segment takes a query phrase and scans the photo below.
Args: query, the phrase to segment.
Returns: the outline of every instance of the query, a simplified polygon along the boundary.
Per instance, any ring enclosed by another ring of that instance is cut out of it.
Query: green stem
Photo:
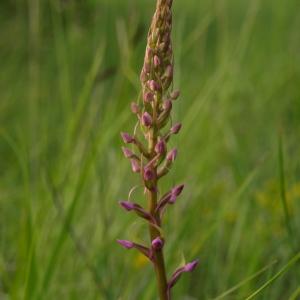
[[[168,300],[167,281],[163,251],[163,249],[154,251],[154,268],[155,270],[158,289],[159,299],[162,300]],[[149,205],[149,209],[150,213],[154,216],[156,220],[158,225],[160,226],[161,222],[159,213],[155,212],[157,204],[157,199],[158,195],[157,194],[158,188],[157,179],[153,183],[153,187],[151,190],[147,189],[147,196]],[[157,131],[155,127],[150,131],[148,143],[149,149],[149,153],[153,154],[155,145],[157,142]],[[150,225],[149,230],[151,241],[158,237],[161,237],[161,232],[156,228]],[[157,170],[155,170],[156,175],[155,178],[157,178],[157,174]]]
[[[158,288],[158,292],[159,294],[160,300],[166,300],[168,299],[167,292],[167,280],[165,266],[163,251],[162,249],[154,252],[154,266]],[[157,201],[157,191],[152,191],[148,190],[148,198],[151,212],[154,213],[156,207]],[[160,233],[157,229],[150,225],[149,228],[150,233],[151,241],[160,236],[161,236]],[[160,224],[160,220],[159,215],[155,215],[156,219],[158,223],[159,224]]]

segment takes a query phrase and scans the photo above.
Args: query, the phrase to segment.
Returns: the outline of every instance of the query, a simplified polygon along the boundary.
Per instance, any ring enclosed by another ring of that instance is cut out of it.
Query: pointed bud
[[[135,204],[129,201],[120,201],[119,203],[121,207],[123,207],[125,210],[130,211],[135,209]]]
[[[122,246],[127,249],[132,249],[134,248],[141,252],[144,255],[151,260],[153,260],[152,251],[150,251],[150,249],[142,245],[135,243],[132,242],[127,240],[117,240],[118,243]]]
[[[145,92],[143,98],[146,103],[148,103],[154,100],[154,96],[152,92]]]
[[[199,262],[198,260],[194,260],[196,261],[192,261],[191,263],[186,264],[184,268],[185,272],[191,272],[198,266]]]
[[[146,167],[144,170],[144,176],[143,176],[146,181],[150,181],[154,179],[155,178],[155,174],[154,170],[150,167]]]
[[[134,155],[134,153],[129,149],[125,147],[122,147],[122,149],[123,153],[126,158],[132,158]]]
[[[170,196],[168,200],[169,205],[170,204],[174,204],[176,201],[178,197],[181,193],[184,187],[183,183],[182,185],[177,186],[172,189],[171,192]]]
[[[175,186],[172,190],[171,193],[177,197],[181,194],[184,188],[184,184],[180,184],[182,185]]]
[[[168,65],[166,68],[165,72],[165,76],[168,78],[173,78],[173,66],[172,65]]]
[[[163,109],[166,111],[170,111],[172,108],[172,104],[171,100],[168,99],[164,101],[163,104]]]
[[[140,111],[139,105],[137,103],[133,102],[131,104],[131,110],[133,114],[138,114]]]
[[[130,143],[134,143],[135,141],[134,137],[133,137],[129,134],[125,132],[121,132],[121,136],[124,142],[125,143],[129,144]]]
[[[154,91],[158,91],[160,90],[160,86],[156,81],[152,80],[151,80],[149,81],[148,82],[148,86],[150,89],[150,90]]]
[[[173,149],[167,154],[166,159],[170,162],[174,162],[177,156],[177,149],[175,148]]]
[[[160,66],[161,62],[160,63],[160,59],[156,54],[153,59],[154,66],[156,67],[156,68]]]
[[[137,160],[133,159],[132,158],[131,163],[132,171],[135,173],[139,173],[140,171],[140,165]]]
[[[158,237],[154,239],[151,244],[152,244],[152,248],[157,251],[158,251],[162,249],[164,245],[164,241],[159,237]]]
[[[174,91],[173,91],[170,96],[172,100],[174,100],[178,99],[178,98],[180,95],[180,91],[178,90]]]
[[[165,153],[166,151],[166,144],[164,140],[162,139],[160,140],[159,140],[155,147],[155,151],[157,154],[161,154],[161,155]]]
[[[151,115],[147,112],[143,113],[141,120],[142,124],[147,127],[150,127],[152,124],[152,119]]]
[[[184,266],[177,269],[173,274],[169,282],[168,283],[168,290],[170,290],[176,283],[184,272],[192,272],[196,268],[198,264],[198,260],[196,260],[192,262],[187,264]]]
[[[176,124],[172,126],[170,130],[171,134],[178,134],[182,127],[182,124],[180,123],[176,123]]]
[[[122,246],[127,249],[132,249],[134,247],[134,243],[130,241],[126,240],[117,240],[118,243]]]

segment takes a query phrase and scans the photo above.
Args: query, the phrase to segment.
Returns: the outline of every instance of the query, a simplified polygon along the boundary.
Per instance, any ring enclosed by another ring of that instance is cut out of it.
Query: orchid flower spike
[[[148,209],[136,203],[128,201],[119,201],[120,206],[127,212],[133,212],[148,222],[149,226],[150,245],[146,246],[125,240],[116,240],[121,245],[127,249],[135,248],[152,261],[157,279],[159,300],[171,299],[171,289],[183,273],[193,271],[198,264],[197,260],[177,269],[169,281],[167,279],[164,257],[164,246],[167,241],[163,236],[163,213],[170,205],[174,204],[184,188],[183,184],[176,186],[159,198],[159,180],[169,173],[177,157],[177,148],[173,148],[169,152],[167,144],[171,136],[179,133],[182,126],[180,122],[169,126],[172,116],[172,109],[176,99],[180,96],[180,90],[173,90],[174,66],[174,58],[172,42],[172,8],[173,0],[157,0],[156,10],[152,20],[148,35],[144,61],[140,75],[142,101],[138,103],[134,102],[131,105],[131,110],[137,117],[139,126],[135,126],[133,135],[122,131],[121,136],[125,144],[134,144],[134,150],[123,147],[124,156],[130,160],[132,171],[137,174],[144,190]]]

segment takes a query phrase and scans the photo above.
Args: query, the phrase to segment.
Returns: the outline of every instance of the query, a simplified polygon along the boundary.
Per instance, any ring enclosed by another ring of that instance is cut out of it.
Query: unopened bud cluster
[[[171,113],[174,100],[178,99],[180,92],[173,89],[173,53],[171,40],[172,20],[172,0],[157,0],[157,6],[148,35],[147,46],[143,66],[140,77],[142,88],[142,100],[140,104],[133,102],[131,106],[131,111],[137,118],[141,134],[136,131],[132,134],[121,132],[123,143],[132,145],[132,149],[122,147],[124,156],[130,160],[132,172],[140,174],[148,202],[148,210],[139,204],[128,201],[120,201],[121,207],[128,211],[134,212],[149,223],[151,241],[149,246],[140,245],[130,241],[118,240],[121,245],[128,249],[135,248],[148,257],[154,265],[158,279],[159,283],[159,290],[160,299],[170,299],[170,290],[183,272],[190,272],[197,266],[197,260],[176,270],[171,278],[167,282],[163,256],[163,248],[166,241],[161,227],[163,214],[168,205],[174,204],[184,188],[183,184],[177,185],[161,196],[158,184],[159,179],[166,175],[171,168],[177,156],[177,148],[169,149],[167,145],[171,136],[179,133],[181,127],[180,123],[171,124]]]

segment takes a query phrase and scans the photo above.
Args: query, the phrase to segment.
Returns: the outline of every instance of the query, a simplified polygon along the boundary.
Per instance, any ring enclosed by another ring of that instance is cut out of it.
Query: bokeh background
[[[116,238],[132,239],[147,243],[147,229],[144,223],[119,209],[116,201],[126,198],[131,187],[138,184],[138,178],[131,174],[129,163],[122,157],[119,131],[132,129],[135,121],[128,108],[140,91],[139,74],[142,64],[147,32],[155,4],[155,0],[1,0],[0,9],[0,299],[52,299],[157,300],[155,281],[151,265],[135,251],[126,251],[115,243]],[[272,300],[300,300],[300,267],[299,263],[300,215],[300,4],[299,0],[174,0],[174,30],[173,35],[176,69],[175,84],[183,94],[174,107],[174,119],[183,121],[183,131],[171,141],[180,150],[176,165],[161,187],[164,191],[175,183],[186,182],[186,189],[176,206],[170,208],[165,220],[166,250],[168,274],[185,261],[200,258],[200,266],[193,275],[185,274],[174,289],[174,299],[245,299],[258,290],[253,299]],[[133,198],[142,203],[142,192],[138,189]]]

